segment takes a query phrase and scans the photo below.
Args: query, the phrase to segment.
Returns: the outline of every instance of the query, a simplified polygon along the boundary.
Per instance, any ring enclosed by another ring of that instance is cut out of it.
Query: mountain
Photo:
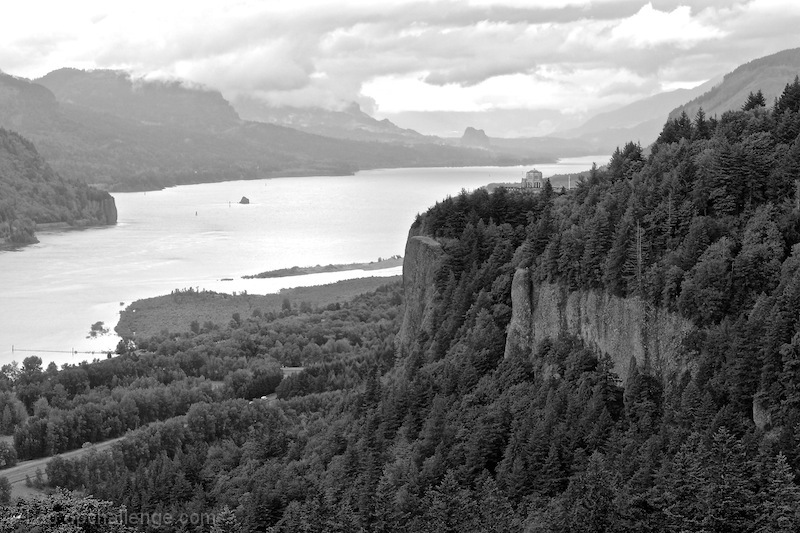
[[[530,162],[554,161],[558,158],[596,153],[596,149],[581,140],[552,139],[547,137],[491,138],[482,130],[467,125],[461,137],[440,137],[433,135],[423,135],[412,129],[401,128],[388,119],[378,120],[365,113],[355,103],[340,112],[318,108],[271,107],[254,98],[240,97],[234,101],[235,108],[243,118],[289,127],[310,133],[341,139],[395,143],[417,146],[421,144],[440,145],[478,149],[501,160],[514,160]]]
[[[409,143],[440,142],[436,137],[426,136],[410,129],[401,128],[387,119],[377,120],[361,110],[360,106],[355,102],[341,111],[329,110],[318,107],[306,108],[287,106],[271,106],[262,101],[252,97],[240,96],[232,103],[242,119],[279,125],[310,133],[340,139],[397,143]]]
[[[564,157],[573,157],[597,154],[603,151],[598,143],[592,144],[582,139],[568,139],[548,136],[537,137],[501,138],[488,136],[484,130],[468,126],[460,138],[446,138],[442,141],[454,146],[470,147],[483,150],[493,154],[497,157],[523,160],[536,163],[553,162]]]
[[[234,108],[218,93],[199,86],[195,87],[176,81],[154,81],[133,80],[126,72],[110,70],[96,70],[89,72],[64,67],[33,81],[50,90],[61,103],[78,106],[147,125],[186,128],[200,128],[221,131],[237,124],[240,120]]]
[[[781,94],[784,88],[800,71],[800,48],[782,51],[744,64],[722,77],[716,77],[693,89],[680,89],[655,95],[611,111],[598,114],[577,128],[557,132],[558,136],[573,139],[579,139],[597,148],[601,152],[609,152],[629,141],[638,141],[644,146],[651,144],[658,137],[666,118],[675,118],[685,111],[692,119],[702,106],[707,117],[718,116],[727,111],[740,109],[750,92],[762,91],[769,106]]]
[[[465,146],[485,148],[489,148],[491,142],[484,130],[471,127],[467,127],[464,132],[460,140],[460,145]]]
[[[467,127],[484,130],[490,137],[515,138],[543,137],[553,131],[556,125],[566,123],[573,127],[579,124],[574,118],[558,110],[546,109],[535,109],[513,108],[511,109],[493,109],[474,111],[449,111],[445,110],[417,111],[379,112],[383,117],[402,127],[443,138],[459,138]]]
[[[394,115],[396,119],[419,127],[421,131],[435,131],[452,145],[483,147],[495,153],[516,157],[527,157],[542,161],[566,157],[613,152],[615,148],[633,140],[645,145],[652,143],[658,136],[665,121],[674,108],[701,94],[720,82],[721,78],[714,78],[694,89],[681,89],[665,92],[637,101],[614,110],[597,114],[580,126],[558,129],[553,133],[541,136],[535,133],[542,130],[549,131],[554,124],[565,123],[564,117],[555,111],[511,110],[496,110],[489,113],[473,112],[407,112]],[[466,130],[458,124],[468,124],[467,129],[487,131],[488,142],[482,141],[478,144],[470,144],[471,135],[455,137],[453,129]],[[515,131],[516,137],[492,137],[491,132],[500,122]]]
[[[490,147],[493,152],[500,154],[505,154],[510,157],[516,157],[535,158],[537,162],[554,161],[563,157],[572,157],[599,154],[605,151],[601,144],[588,142],[583,139],[568,139],[549,136],[544,137],[506,138],[489,137]]]
[[[761,90],[765,98],[767,106],[771,106],[774,100],[781,95],[787,83],[791,82],[800,72],[800,48],[786,50],[745,63],[723,77],[722,82],[687,103],[676,108],[669,114],[669,118],[677,118],[684,110],[691,119],[702,106],[707,117],[720,116],[727,111],[741,109],[750,92]]]
[[[102,185],[115,190],[142,190],[180,184],[293,175],[332,175],[353,173],[361,168],[511,164],[520,162],[483,151],[430,143],[414,145],[335,139],[276,125],[242,120],[230,104],[217,92],[176,82],[134,80],[125,72],[102,70],[88,71],[61,69],[33,82],[0,73],[0,125],[18,131],[33,141],[52,166],[64,177]]]
[[[630,141],[638,141],[644,146],[650,144],[657,138],[666,119],[675,107],[683,104],[691,99],[704,93],[720,81],[717,77],[693,89],[679,89],[662,93],[637,101],[614,110],[597,114],[579,127],[558,132],[558,136],[570,139],[579,139],[597,148],[600,153],[611,153],[617,146],[621,146]]]
[[[60,223],[73,226],[79,226],[116,223],[117,215],[114,199],[106,192],[92,188],[83,183],[69,181],[59,177],[39,154],[31,142],[16,133],[0,128],[0,247],[37,242],[34,234],[37,225]]]

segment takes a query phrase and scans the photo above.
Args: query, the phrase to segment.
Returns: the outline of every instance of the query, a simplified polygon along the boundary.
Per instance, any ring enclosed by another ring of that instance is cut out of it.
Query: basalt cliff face
[[[600,291],[570,291],[560,285],[549,283],[533,283],[528,269],[517,269],[512,282],[512,317],[508,328],[505,352],[506,358],[515,351],[536,358],[536,347],[543,339],[555,337],[562,333],[574,335],[609,358],[615,372],[625,385],[635,360],[637,370],[670,381],[693,368],[684,355],[683,341],[696,328],[691,322],[674,313],[654,308],[638,298],[619,298]],[[403,275],[406,305],[404,318],[398,338],[398,345],[401,355],[409,354],[416,342],[422,342],[432,335],[433,304],[436,294],[434,279],[443,254],[441,245],[432,238],[414,234],[412,230],[406,246]]]
[[[405,308],[403,320],[398,337],[398,346],[401,356],[408,354],[416,342],[432,333],[432,325],[434,302],[436,295],[435,276],[440,260],[444,254],[440,243],[430,237],[419,235],[412,228],[406,245],[403,266],[403,282],[405,298]]]
[[[116,224],[118,216],[118,214],[114,198],[109,193],[107,197],[92,203],[98,204],[95,211],[102,217],[100,223],[111,225]]]
[[[517,269],[512,284],[512,317],[507,334],[506,357],[515,351],[535,355],[536,346],[543,340],[564,333],[575,335],[610,359],[614,371],[625,385],[635,360],[638,371],[670,380],[691,369],[689,363],[683,355],[683,340],[696,328],[691,322],[676,314],[652,307],[637,297],[620,298],[601,291],[570,291],[559,285],[549,283],[533,284],[528,269]]]

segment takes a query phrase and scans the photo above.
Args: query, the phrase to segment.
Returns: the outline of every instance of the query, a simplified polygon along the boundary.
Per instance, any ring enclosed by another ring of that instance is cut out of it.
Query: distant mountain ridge
[[[197,126],[226,128],[241,122],[234,108],[218,92],[199,87],[188,87],[181,82],[153,80],[144,82],[135,80],[126,72],[111,70],[93,70],[88,76],[86,71],[70,68],[62,68],[32,81],[49,89],[59,102],[76,105],[146,124],[167,126],[186,127]],[[202,115],[196,112],[202,108]]]
[[[767,106],[772,106],[774,100],[781,94],[787,83],[791,82],[800,72],[800,48],[793,48],[753,60],[738,67],[724,76],[722,82],[703,94],[686,103],[675,108],[668,116],[672,119],[677,118],[684,110],[692,119],[702,106],[706,116],[712,117],[731,110],[740,110],[749,93],[761,90],[765,98]]]
[[[554,134],[569,139],[579,139],[590,145],[595,146],[602,151],[610,153],[613,149],[630,141],[639,142],[643,145],[647,145],[655,141],[671,111],[688,100],[702,94],[721,81],[718,77],[692,89],[678,89],[657,94],[634,102],[614,110],[597,114],[577,128],[562,131]]]
[[[654,95],[608,112],[597,114],[579,127],[558,132],[552,135],[575,140],[580,140],[602,152],[609,152],[629,141],[639,142],[644,147],[656,140],[666,120],[677,118],[684,110],[692,119],[702,106],[707,117],[718,116],[727,111],[740,109],[750,92],[763,91],[768,107],[781,94],[787,83],[791,82],[800,71],[800,48],[786,50],[747,62],[721,77],[716,77],[693,89],[679,89]]]
[[[477,147],[484,148],[489,148],[491,144],[490,140],[483,129],[478,129],[471,127],[467,127],[464,132],[460,140],[460,144],[463,146]]]
[[[127,73],[106,70],[88,71],[61,68],[34,82],[0,73],[0,126],[18,131],[33,141],[52,166],[65,177],[102,185],[113,190],[145,190],[180,184],[295,175],[329,175],[350,174],[361,169],[398,167],[518,164],[519,160],[483,151],[432,143],[411,144],[335,139],[276,125],[242,120],[220,93],[175,82],[135,80]]]
[[[241,118],[248,120],[275,124],[300,130],[305,132],[334,138],[351,140],[389,142],[412,144],[423,143],[438,143],[442,141],[436,137],[423,135],[413,130],[399,127],[387,119],[378,120],[362,111],[359,105],[354,102],[342,110],[329,110],[318,107],[306,108],[287,106],[271,106],[255,98],[242,96],[233,101],[233,105]]]

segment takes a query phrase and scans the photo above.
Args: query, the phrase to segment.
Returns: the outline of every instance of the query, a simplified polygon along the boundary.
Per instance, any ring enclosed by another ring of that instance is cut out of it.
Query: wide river
[[[144,193],[114,193],[119,216],[116,226],[67,231],[38,232],[40,243],[0,254],[0,365],[35,354],[59,364],[90,360],[115,347],[119,339],[113,333],[120,310],[136,299],[169,293],[172,289],[193,287],[226,292],[272,293],[287,287],[321,284],[361,276],[401,274],[401,268],[320,274],[267,280],[242,280],[241,276],[284,267],[366,262],[403,253],[408,230],[417,213],[423,212],[440,199],[493,182],[520,182],[524,167],[472,167],[375,170],[360,172],[353,176],[283,178],[183,186]],[[535,166],[547,176],[585,170],[593,163],[607,164],[608,156],[591,156]],[[112,333],[98,338],[87,338],[91,324],[102,320]],[[242,195],[250,199],[250,205],[239,205]]]

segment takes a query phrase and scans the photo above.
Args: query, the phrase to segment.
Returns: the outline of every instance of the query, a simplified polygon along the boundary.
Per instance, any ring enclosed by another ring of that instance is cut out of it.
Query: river
[[[473,167],[465,168],[427,168],[362,171],[353,176],[282,178],[181,186],[158,191],[114,194],[120,218],[115,226],[37,233],[40,243],[0,254],[0,365],[32,355],[60,364],[92,359],[115,347],[119,339],[112,333],[121,309],[136,299],[168,293],[173,289],[192,287],[227,292],[271,293],[286,287],[321,284],[361,276],[387,276],[401,273],[401,268],[330,273],[264,280],[243,280],[240,276],[281,268],[322,264],[367,262],[404,253],[405,239],[415,216],[443,198],[493,182],[519,182],[527,167]],[[605,165],[608,156],[591,156],[535,166],[546,176],[587,170],[593,161]],[[91,324],[102,320],[112,334],[87,339]],[[247,206],[238,203],[243,195],[251,201]]]

